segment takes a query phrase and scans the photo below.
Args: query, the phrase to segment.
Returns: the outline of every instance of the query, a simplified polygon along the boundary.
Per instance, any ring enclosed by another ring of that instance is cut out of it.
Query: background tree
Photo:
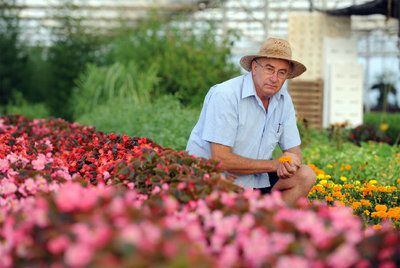
[[[0,0],[0,52],[1,50],[0,59],[0,105],[3,107],[10,102],[11,98],[16,91],[24,88],[24,78],[26,75],[26,69],[27,55],[25,49],[21,44],[20,39],[20,27],[18,13],[17,9],[15,8],[16,4],[16,0]]]
[[[395,86],[395,84],[393,80],[393,74],[388,73],[384,73],[380,75],[379,75],[375,84],[371,86],[372,91],[373,90],[377,90],[379,91],[379,95],[378,102],[374,109],[377,110],[386,112],[387,111],[391,109],[399,109],[399,107],[397,101],[397,90]],[[388,98],[390,94],[394,95],[394,96],[396,100],[394,104],[390,105],[388,101]]]

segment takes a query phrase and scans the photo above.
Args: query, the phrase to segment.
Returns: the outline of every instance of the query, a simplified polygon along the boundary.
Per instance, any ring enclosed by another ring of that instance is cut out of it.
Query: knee
[[[302,165],[298,172],[300,173],[299,176],[300,180],[304,183],[301,183],[308,188],[311,188],[316,182],[316,175],[314,171],[308,166],[306,165]]]

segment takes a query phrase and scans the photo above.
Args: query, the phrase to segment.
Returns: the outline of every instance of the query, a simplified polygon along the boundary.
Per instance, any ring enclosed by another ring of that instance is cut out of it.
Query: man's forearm
[[[234,174],[238,174],[242,175],[251,174],[271,172],[276,172],[279,163],[278,160],[260,160],[248,158],[237,155],[233,153],[229,153],[231,154],[217,157],[212,157],[221,162],[222,169]]]

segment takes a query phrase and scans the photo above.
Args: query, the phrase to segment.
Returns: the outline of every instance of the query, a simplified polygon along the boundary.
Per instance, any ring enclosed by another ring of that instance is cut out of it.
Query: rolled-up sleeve
[[[290,100],[287,104],[286,115],[286,120],[284,120],[283,127],[283,132],[281,136],[279,141],[279,145],[282,150],[287,150],[296,146],[299,146],[301,143],[300,135],[297,127],[296,120],[295,110],[292,102],[291,99]]]
[[[224,92],[219,92],[217,88],[210,97],[205,114],[205,118],[204,127],[202,135],[202,139],[209,142],[221,144],[226,146],[233,147],[236,137],[237,130],[238,126],[238,120],[237,105],[235,105],[235,99],[230,97]]]

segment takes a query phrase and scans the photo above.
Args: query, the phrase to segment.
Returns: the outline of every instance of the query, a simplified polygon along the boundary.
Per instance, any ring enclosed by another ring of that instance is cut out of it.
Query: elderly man
[[[240,64],[248,73],[216,85],[211,88],[206,96],[199,120],[192,131],[187,146],[188,152],[199,157],[212,158],[220,161],[223,169],[228,172],[237,175],[235,183],[243,187],[257,189],[264,194],[274,190],[281,191],[283,199],[289,204],[294,204],[299,198],[307,195],[315,181],[315,174],[311,168],[302,164],[299,133],[297,128],[294,108],[290,95],[282,86],[286,79],[291,79],[300,75],[306,70],[305,66],[299,62],[292,59],[290,45],[286,40],[275,38],[268,38],[261,47],[257,55],[248,55],[241,58]],[[291,162],[285,162],[272,159],[272,152],[278,143],[284,155]]]

